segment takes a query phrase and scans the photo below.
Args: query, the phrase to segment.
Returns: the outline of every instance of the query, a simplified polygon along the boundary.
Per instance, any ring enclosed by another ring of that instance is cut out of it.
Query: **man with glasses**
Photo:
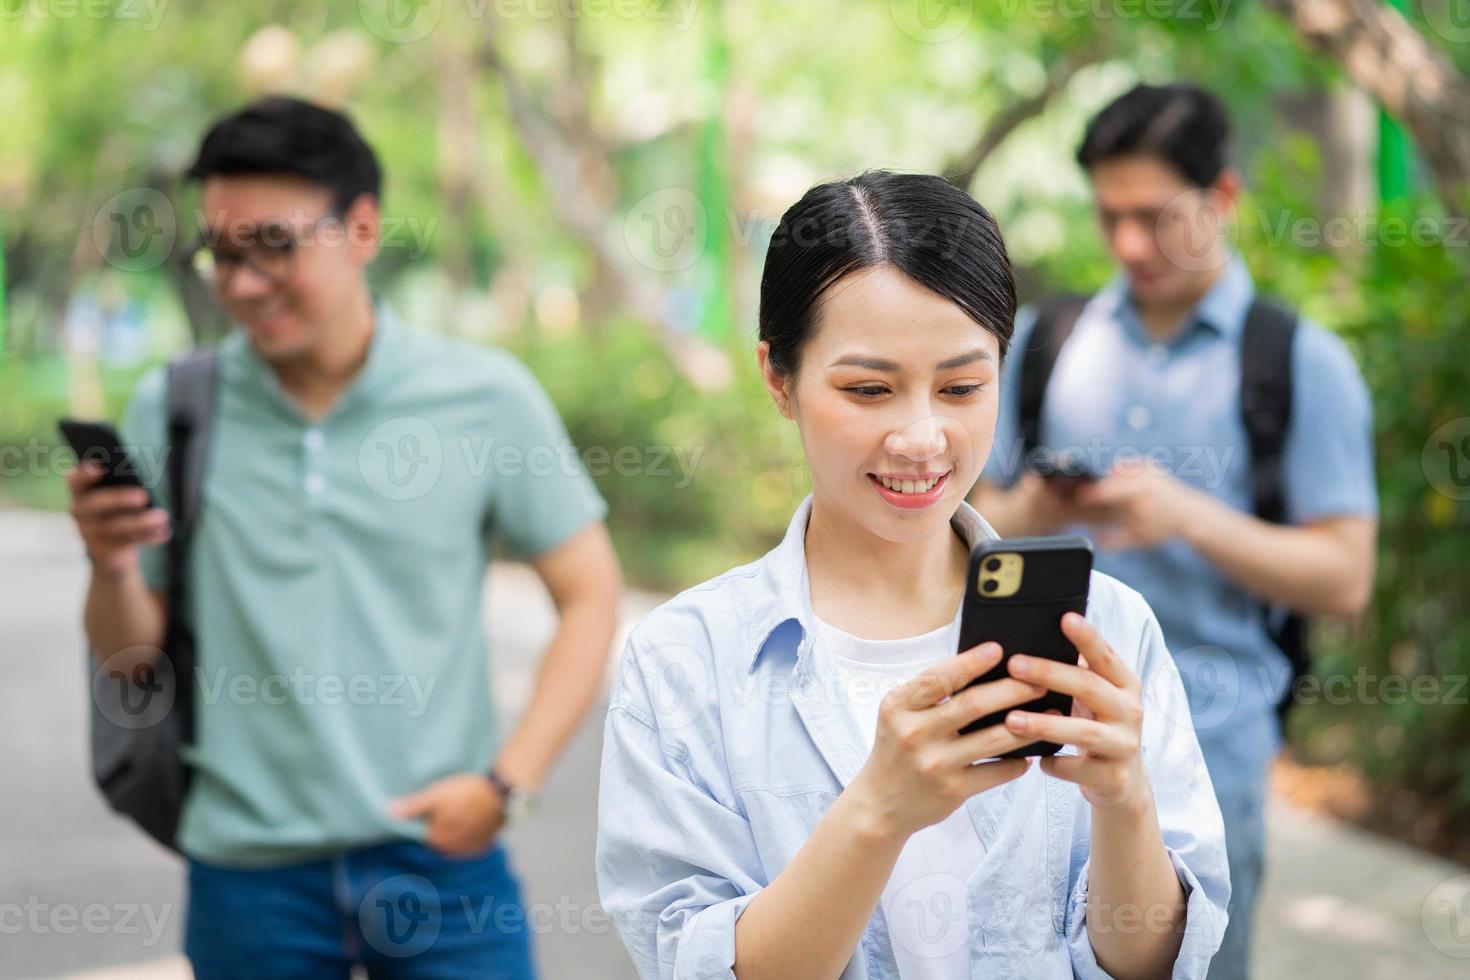
[[[1278,709],[1304,652],[1293,615],[1352,616],[1365,606],[1372,591],[1376,514],[1370,397],[1348,349],[1333,333],[1257,296],[1250,273],[1221,235],[1241,191],[1241,175],[1227,164],[1228,115],[1217,97],[1192,85],[1138,86],[1106,106],[1089,124],[1076,157],[1091,182],[1103,236],[1120,273],[1095,296],[1042,303],[1020,312],[1003,376],[994,449],[972,500],[1006,537],[1077,529],[1095,536],[1099,568],[1139,590],[1155,611],[1189,696],[1194,725],[1225,822],[1231,886],[1229,927],[1208,974],[1214,980],[1248,976],[1252,915],[1263,871],[1265,802],[1269,762],[1280,744]]]
[[[193,774],[177,837],[190,866],[186,951],[198,977],[347,976],[356,964],[380,975],[532,977],[529,925],[498,834],[510,818],[527,813],[551,766],[597,696],[614,627],[620,575],[603,521],[605,505],[576,460],[558,416],[534,378],[508,354],[412,329],[369,290],[365,271],[380,249],[380,174],[374,154],[344,115],[298,100],[272,97],[223,118],[208,132],[188,176],[201,184],[202,238],[189,257],[238,328],[218,345],[216,402],[200,513],[186,562],[190,617],[198,640],[194,740],[186,755]],[[167,508],[145,509],[145,491],[94,487],[97,471],[72,473],[73,510],[93,566],[84,622],[98,656],[144,661],[159,655],[167,616]],[[496,735],[480,616],[484,570],[495,538],[529,561],[550,592],[560,618],[521,721],[503,742]],[[164,374],[157,370],[139,384],[122,430],[145,469],[166,443]],[[155,466],[148,482],[167,504],[167,488]]]

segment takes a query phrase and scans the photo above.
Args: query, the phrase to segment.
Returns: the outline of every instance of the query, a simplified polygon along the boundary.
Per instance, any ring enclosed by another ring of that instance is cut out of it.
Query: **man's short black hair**
[[[342,214],[362,194],[380,197],[381,171],[375,154],[345,115],[303,100],[284,96],[273,96],[258,101],[215,121],[202,141],[197,158],[185,176],[194,181],[217,175],[286,174],[300,176],[333,191],[333,209]]]
[[[1210,187],[1227,165],[1226,153],[1230,122],[1224,104],[1210,92],[1190,84],[1178,83],[1164,86],[1140,84],[1105,107],[1089,123],[1075,159],[1087,171],[1100,162],[1127,156],[1151,156],[1171,165],[1195,186]]]

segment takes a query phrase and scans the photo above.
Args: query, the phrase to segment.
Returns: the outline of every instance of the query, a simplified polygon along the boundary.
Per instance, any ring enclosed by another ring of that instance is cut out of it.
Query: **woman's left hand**
[[[1072,715],[1012,710],[1005,719],[1009,731],[1041,741],[1075,745],[1079,754],[1042,757],[1041,767],[1048,775],[1078,784],[1085,799],[1096,808],[1138,805],[1151,799],[1151,790],[1141,757],[1142,698],[1141,681],[1131,668],[1123,662],[1093,626],[1075,612],[1062,617],[1062,631],[1080,652],[1078,666],[1033,656],[1017,655],[1008,659],[1008,672],[1016,678],[1073,697]]]

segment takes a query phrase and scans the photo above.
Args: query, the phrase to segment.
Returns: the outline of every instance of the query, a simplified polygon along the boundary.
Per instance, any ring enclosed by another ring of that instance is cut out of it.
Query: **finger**
[[[1083,757],[1074,755],[1055,755],[1042,758],[1041,765],[1043,772],[1052,777],[1085,786],[1089,778],[1089,760]]]
[[[134,511],[146,508],[148,503],[148,493],[140,488],[118,487],[103,487],[87,490],[73,500],[72,513],[79,519],[92,519],[112,513]]]
[[[976,720],[998,711],[1033,701],[1047,693],[1044,688],[1008,677],[999,680],[977,684],[962,691],[943,703],[926,710],[924,722],[931,730],[954,732]]]
[[[1062,617],[1062,631],[1086,660],[1087,668],[1117,687],[1129,690],[1136,690],[1142,687],[1136,674],[1117,654],[1097,629],[1082,616],[1074,612],[1069,612]]]
[[[895,688],[887,696],[901,707],[911,710],[920,710],[930,707],[964,688],[970,682],[1000,662],[1001,650],[999,644],[989,642],[964,651]]]
[[[103,472],[102,468],[93,463],[84,462],[66,471],[65,479],[69,492],[74,496],[86,491],[102,478]]]
[[[1031,758],[1006,759],[984,762],[969,767],[965,777],[970,786],[968,795],[972,796],[976,794],[1013,780],[1025,774],[1031,767]]]
[[[1089,669],[1040,657],[1017,655],[1008,660],[1008,670],[1014,676],[1056,692],[1070,695],[1081,701],[1099,718],[1112,719],[1122,714],[1126,693]]]
[[[162,530],[169,528],[168,513],[159,507],[145,512],[124,512],[86,521],[87,529],[95,538],[115,542],[133,542],[154,537]]]
[[[418,819],[427,817],[433,813],[435,796],[431,792],[426,790],[391,800],[388,805],[390,814],[401,819]]]
[[[1000,723],[960,736],[947,745],[945,749],[946,756],[958,765],[966,765],[982,759],[990,759],[1029,745],[1038,739],[1019,736]]]
[[[1033,741],[1046,741],[1073,745],[1091,755],[1110,759],[1123,758],[1137,748],[1136,742],[1131,745],[1126,735],[1117,728],[1098,721],[1061,715],[1019,711],[1007,713],[1004,726],[1018,737],[1026,739],[1028,744]]]

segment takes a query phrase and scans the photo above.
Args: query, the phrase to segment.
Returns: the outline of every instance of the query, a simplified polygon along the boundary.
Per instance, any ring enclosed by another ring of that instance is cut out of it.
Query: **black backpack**
[[[166,847],[177,851],[176,834],[191,772],[182,759],[181,748],[193,741],[195,637],[186,617],[185,567],[189,542],[197,519],[211,430],[216,379],[216,354],[212,348],[199,348],[168,364],[166,476],[172,508],[173,533],[167,545],[169,614],[161,657],[127,674],[98,663],[94,651],[87,651],[91,680],[91,749],[94,780],[110,805]]]
[[[1249,439],[1254,514],[1272,523],[1287,523],[1283,476],[1284,446],[1292,408],[1291,350],[1299,319],[1295,312],[1276,302],[1257,296],[1247,314],[1242,333],[1240,399],[1242,420]],[[1024,461],[1039,447],[1039,427],[1046,386],[1061,349],[1087,302],[1085,297],[1065,296],[1043,302],[1024,351],[1019,384],[1019,427]],[[1281,607],[1265,607],[1268,634],[1288,660],[1292,673],[1291,684],[1276,709],[1283,723],[1293,704],[1299,680],[1310,671],[1310,656],[1305,619]]]

